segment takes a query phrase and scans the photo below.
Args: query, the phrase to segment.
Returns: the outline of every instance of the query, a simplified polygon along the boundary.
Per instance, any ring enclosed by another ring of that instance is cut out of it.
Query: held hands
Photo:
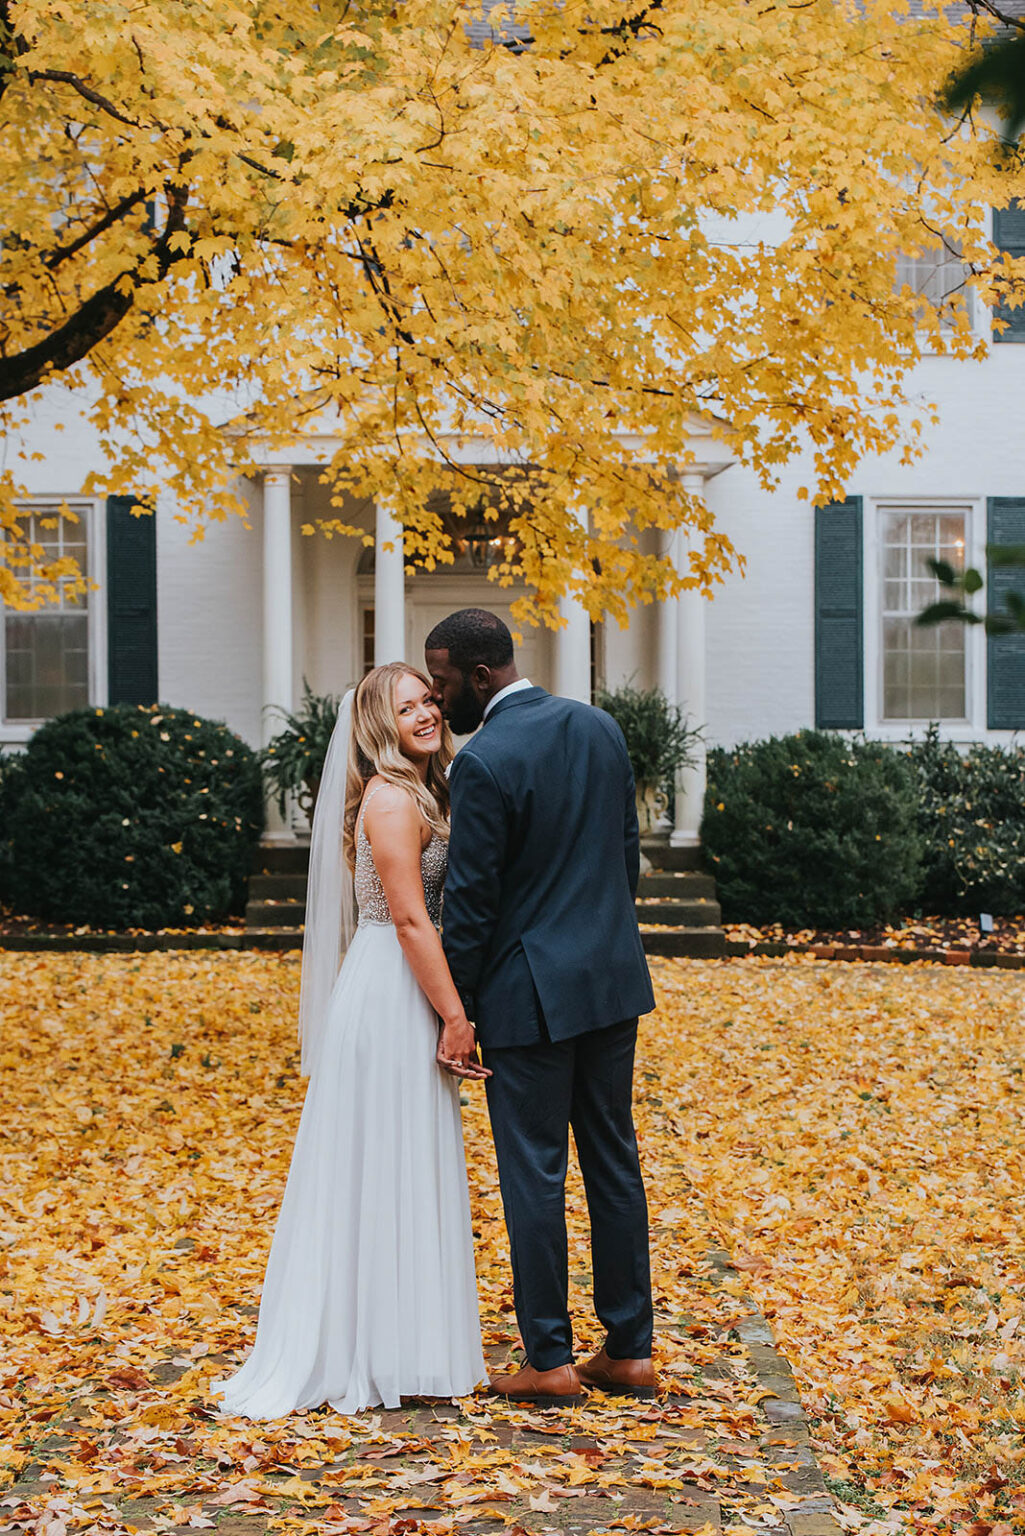
[[[463,1014],[442,1024],[436,1055],[437,1062],[443,1070],[456,1077],[483,1080],[493,1074],[479,1062],[474,1027]]]

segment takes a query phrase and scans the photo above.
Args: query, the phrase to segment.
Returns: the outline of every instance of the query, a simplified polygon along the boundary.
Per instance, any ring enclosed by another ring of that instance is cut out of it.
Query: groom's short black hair
[[[513,643],[510,631],[501,619],[492,612],[478,608],[467,608],[449,615],[433,628],[425,642],[425,650],[447,650],[451,665],[466,677],[477,665],[485,665],[495,670],[505,667],[513,662]]]

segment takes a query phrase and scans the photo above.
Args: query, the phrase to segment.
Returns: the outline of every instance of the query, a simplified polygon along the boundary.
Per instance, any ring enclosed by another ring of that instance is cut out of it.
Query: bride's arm
[[[425,908],[421,870],[423,821],[410,795],[396,786],[384,784],[366,807],[364,825],[400,944],[419,985],[442,1021],[447,1058],[457,1059],[458,1067],[446,1062],[460,1076],[481,1077],[490,1075],[476,1060],[475,1036],[454,985],[442,948],[441,939]]]

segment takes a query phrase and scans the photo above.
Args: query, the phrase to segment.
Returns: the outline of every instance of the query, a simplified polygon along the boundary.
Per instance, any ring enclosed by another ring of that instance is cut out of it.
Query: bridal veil
[[[354,689],[349,689],[342,699],[328,748],[313,815],[303,946],[299,1016],[302,1073],[309,1076],[318,1058],[328,1018],[328,1005],[344,954],[352,938],[355,924],[355,906],[352,875],[345,860],[342,846],[347,771],[352,728]]]

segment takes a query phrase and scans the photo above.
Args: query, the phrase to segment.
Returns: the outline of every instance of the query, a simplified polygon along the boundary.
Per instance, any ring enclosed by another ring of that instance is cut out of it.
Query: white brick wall
[[[766,495],[749,472],[735,467],[711,482],[709,499],[718,519],[747,561],[744,577],[731,576],[711,606],[708,635],[709,740],[725,745],[811,725],[814,707],[814,553],[812,508],[795,495],[807,471],[795,462],[786,468],[779,491]],[[848,494],[864,496],[867,504],[885,498],[962,498],[975,501],[981,519],[987,496],[1025,495],[1025,437],[1020,404],[1025,383],[1025,345],[999,344],[981,364],[934,357],[921,364],[915,383],[922,399],[936,401],[940,411],[939,426],[927,428],[925,455],[911,466],[901,466],[897,454],[863,460],[847,487]],[[866,610],[866,666],[871,663],[877,615]],[[1007,733],[991,733],[979,725],[955,735],[1003,741]],[[972,646],[985,644],[976,630],[968,638]],[[879,725],[866,717],[866,731]],[[866,549],[866,566],[874,553]]]
[[[175,520],[175,504],[169,496],[160,498],[157,516],[158,634],[160,700],[224,722],[255,746],[260,741],[262,576],[259,491],[250,531],[237,518],[210,526],[202,542],[190,543],[187,529]]]

